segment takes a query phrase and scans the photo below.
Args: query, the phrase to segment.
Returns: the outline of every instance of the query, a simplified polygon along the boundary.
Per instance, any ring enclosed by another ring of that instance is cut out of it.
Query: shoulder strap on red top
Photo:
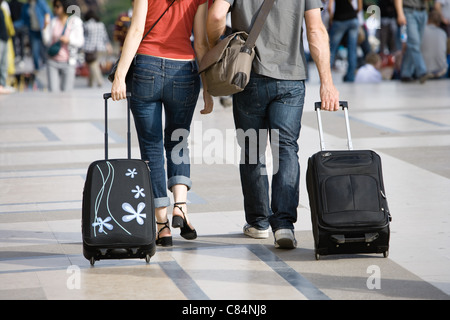
[[[142,42],[147,36],[156,25],[161,19],[173,4],[176,0],[173,0],[162,14],[157,20],[150,28],[143,37],[141,41]]]

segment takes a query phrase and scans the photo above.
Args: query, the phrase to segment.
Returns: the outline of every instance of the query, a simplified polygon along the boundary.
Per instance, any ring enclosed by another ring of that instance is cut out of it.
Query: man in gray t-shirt
[[[268,238],[270,225],[274,234],[275,246],[279,248],[295,248],[294,224],[297,219],[297,209],[299,202],[299,180],[300,172],[298,154],[298,144],[305,93],[306,64],[303,50],[302,29],[305,24],[311,55],[316,63],[321,83],[320,94],[322,109],[334,111],[339,109],[339,94],[332,81],[330,66],[330,55],[328,34],[321,17],[322,2],[318,0],[276,0],[272,9],[256,42],[257,57],[254,61],[251,78],[244,91],[233,96],[233,112],[237,133],[237,139],[241,149],[240,175],[243,193],[246,222],[243,233],[254,238]],[[208,13],[207,31],[210,45],[214,46],[225,30],[227,13],[231,10],[232,30],[249,32],[264,1],[260,0],[215,0]],[[273,170],[271,198],[269,194],[269,184],[266,172],[265,149],[269,134],[273,158]]]
[[[302,26],[305,9],[320,8],[322,4],[320,0],[312,1],[291,1],[287,1],[280,6],[273,8],[266,21],[263,30],[257,40],[256,47],[258,57],[255,61],[253,71],[261,75],[264,75],[279,79],[290,80],[302,80],[306,79],[306,72],[303,49],[302,36]],[[231,17],[233,31],[245,31],[249,33],[254,17],[254,13],[258,11],[261,6],[262,1],[243,1],[225,0],[233,6]]]

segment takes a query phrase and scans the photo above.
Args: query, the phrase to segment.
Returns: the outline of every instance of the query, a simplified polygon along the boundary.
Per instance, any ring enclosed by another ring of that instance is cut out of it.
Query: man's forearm
[[[220,24],[211,21],[209,18],[207,24],[208,25],[207,30],[208,40],[210,48],[212,48],[219,40],[222,34],[224,33],[225,29],[225,24],[223,28],[218,25]]]
[[[315,62],[318,70],[321,84],[320,90],[321,106],[322,110],[335,111],[339,109],[339,92],[334,86],[331,72],[330,57],[330,51],[328,31],[323,24],[320,11],[318,9],[305,12],[305,19],[307,30],[307,34],[311,55]]]
[[[317,67],[319,74],[320,79],[322,84],[326,84],[332,80],[331,70],[330,63],[330,57],[329,40],[328,33],[325,27],[321,27],[312,29],[307,33],[310,50],[311,55]]]
[[[208,20],[206,24],[207,25],[208,35],[208,39],[210,48],[214,47],[219,40],[221,35],[224,34],[225,30],[226,20],[223,21],[212,18],[208,15]]]
[[[213,47],[219,41],[220,37],[224,34],[226,26],[226,17],[229,7],[228,2],[221,0],[216,0],[213,4],[209,10],[208,14],[207,23],[207,34],[210,47]]]

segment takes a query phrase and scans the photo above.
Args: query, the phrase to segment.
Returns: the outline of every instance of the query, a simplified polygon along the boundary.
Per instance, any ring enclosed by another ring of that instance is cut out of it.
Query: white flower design
[[[142,211],[145,207],[145,204],[146,203],[142,202],[138,204],[137,209],[136,211],[133,207],[133,206],[128,203],[123,203],[122,205],[122,209],[127,212],[132,214],[130,215],[124,215],[121,219],[125,222],[129,222],[134,219],[136,219],[136,220],[139,225],[143,225],[145,223],[144,222],[143,218],[147,218],[145,213],[141,213]]]
[[[99,226],[98,232],[107,234],[104,229],[104,227],[108,229],[108,230],[112,230],[113,229],[113,225],[112,225],[107,222],[111,221],[111,217],[108,217],[103,220],[102,218],[98,217],[96,218],[97,222],[94,222],[92,225],[94,228],[98,226]]]
[[[144,188],[141,188],[137,185],[136,184],[136,189],[132,190],[132,193],[136,193],[134,197],[134,198],[138,199],[139,197],[140,196],[145,197]]]
[[[128,169],[126,174],[124,175],[129,176],[133,179],[135,175],[137,175],[136,169],[134,167],[133,169],[134,170]]]

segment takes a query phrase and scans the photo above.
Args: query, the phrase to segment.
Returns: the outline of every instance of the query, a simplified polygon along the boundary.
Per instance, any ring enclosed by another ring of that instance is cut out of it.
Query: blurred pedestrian
[[[420,83],[424,83],[428,78],[427,68],[421,52],[421,46],[424,32],[428,17],[426,4],[429,0],[395,0],[395,5],[397,13],[397,21],[400,26],[406,26],[407,36],[405,53],[403,55],[400,77],[402,82],[411,82],[416,79],[420,79]]]
[[[13,22],[15,29],[15,35],[13,38],[14,49],[15,55],[18,61],[22,64],[24,63],[23,60],[25,57],[25,37],[28,32],[28,30],[20,21],[21,14],[22,8],[24,4],[17,0],[9,0],[9,5],[11,12],[11,18]],[[14,24],[19,21],[19,28]]]
[[[7,86],[7,82],[9,65],[9,54],[14,52],[10,52],[8,43],[14,35],[14,29],[11,17],[8,11],[4,9],[3,0],[0,0],[0,94],[9,93],[13,92],[14,90]]]
[[[441,23],[440,25],[444,30],[446,33],[448,38],[450,38],[450,0],[436,0],[435,3],[434,8],[439,14],[441,19]]]
[[[121,53],[124,43],[125,39],[131,24],[131,19],[133,14],[134,4],[135,0],[131,0],[131,6],[126,12],[122,12],[117,18],[114,25],[114,30],[113,39],[117,42],[119,43],[120,51]]]
[[[83,49],[84,49],[85,61],[88,64],[89,70],[88,86],[92,88],[95,84],[100,87],[103,85],[103,77],[99,62],[100,55],[105,52],[112,53],[111,45],[109,39],[104,23],[100,21],[99,17],[93,10],[89,10],[85,15],[84,30],[85,43]]]
[[[31,48],[34,70],[37,72],[46,60],[45,48],[43,42],[43,37],[42,33],[45,27],[50,23],[51,17],[51,11],[45,0],[28,0],[28,3],[23,5],[21,13],[21,19],[15,23],[17,28],[19,28],[23,25],[27,27],[29,31],[29,39]]]
[[[379,32],[380,43],[379,52],[382,55],[394,55],[401,47],[400,40],[398,34],[397,15],[394,3],[394,0],[379,0],[380,11],[381,15],[381,24]]]
[[[439,27],[441,23],[441,17],[438,11],[433,11],[429,13],[428,25],[425,28],[421,51],[427,68],[428,78],[440,78],[446,75],[448,70],[447,55],[447,36],[444,30]]]
[[[330,22],[329,35],[330,39],[331,65],[334,64],[337,52],[341,42],[346,35],[347,37],[347,58],[348,62],[347,71],[343,79],[344,82],[353,82],[354,80],[357,67],[357,54],[358,36],[360,24],[358,18],[358,13],[363,9],[362,0],[357,0],[357,6],[356,10],[350,0],[330,0],[328,6],[330,17]]]
[[[367,54],[365,61],[366,61],[365,65],[358,69],[355,78],[355,83],[378,83],[382,82],[382,75],[380,71],[382,63],[381,55],[372,52],[372,53]]]
[[[64,91],[72,91],[74,84],[78,50],[84,45],[84,33],[82,20],[75,14],[69,16],[67,12],[68,7],[73,4],[71,0],[53,0],[53,7],[55,16],[43,31],[43,38],[45,45],[50,46],[60,41],[61,45],[60,50],[54,56],[49,57],[47,69],[48,73],[48,87],[51,92]]]

